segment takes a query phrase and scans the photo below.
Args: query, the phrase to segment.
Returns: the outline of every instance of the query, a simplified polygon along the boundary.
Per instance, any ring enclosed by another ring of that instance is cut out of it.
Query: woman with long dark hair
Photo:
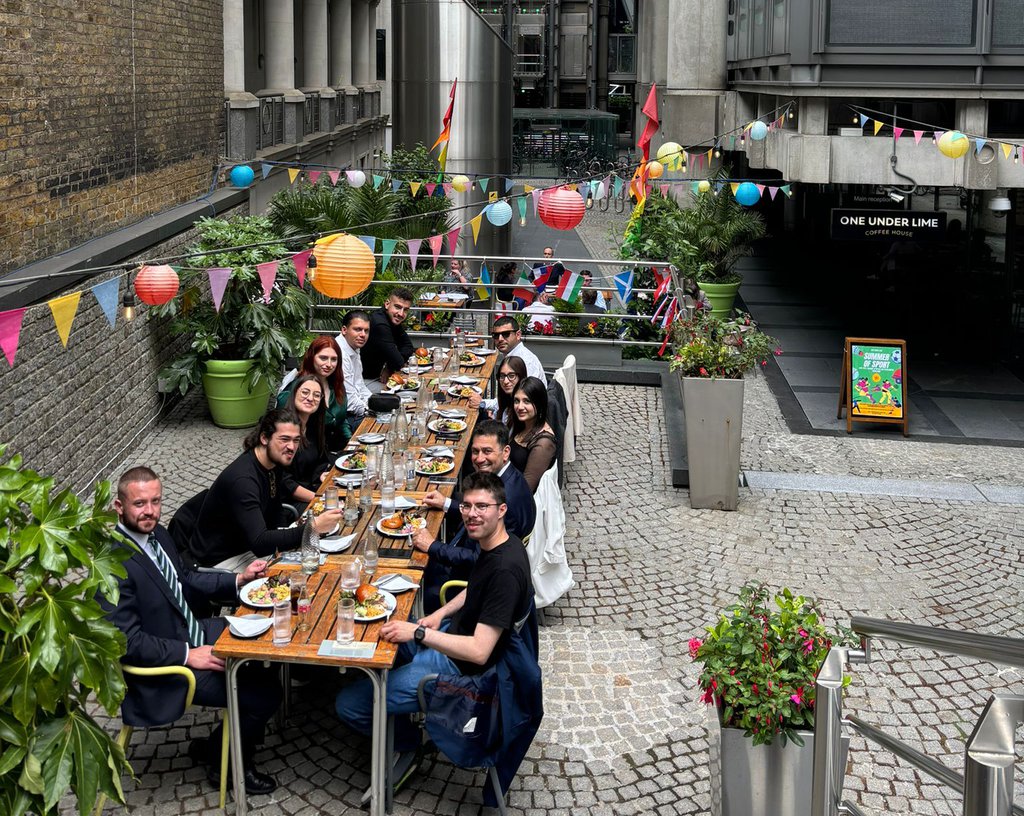
[[[298,369],[298,377],[278,394],[277,403],[280,408],[288,403],[296,381],[304,375],[314,375],[320,382],[324,391],[324,405],[325,409],[324,428],[328,449],[332,451],[342,450],[352,435],[346,420],[347,402],[344,381],[340,364],[341,350],[334,338],[326,335],[321,335],[314,339],[307,350]]]
[[[513,403],[513,394],[520,383],[527,379],[528,375],[524,359],[513,355],[505,358],[500,365],[497,376],[497,406],[494,418],[511,427],[514,418]]]
[[[535,492],[542,476],[555,461],[557,449],[554,432],[547,422],[548,397],[546,386],[536,377],[526,377],[516,387],[513,394],[512,407],[514,416],[511,427],[511,451],[510,460],[515,467],[521,471],[531,491]]]
[[[325,474],[330,468],[330,457],[326,442],[325,421],[326,410],[323,385],[315,375],[307,374],[297,378],[292,385],[291,396],[286,406],[298,417],[304,440],[294,455],[289,471],[298,485],[292,495],[297,500],[307,504],[312,499]]]

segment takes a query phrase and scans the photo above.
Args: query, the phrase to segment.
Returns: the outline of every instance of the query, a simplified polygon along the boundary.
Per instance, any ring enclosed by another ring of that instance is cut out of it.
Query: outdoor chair
[[[567,464],[576,460],[575,441],[582,431],[582,412],[578,395],[578,384],[576,372],[576,359],[574,355],[568,355],[563,362],[562,366],[554,373],[553,378],[562,388],[566,405],[566,423],[564,436],[562,444],[562,463]]]
[[[122,664],[122,670],[125,676],[126,682],[130,682],[130,676],[150,677],[179,675],[185,678],[188,686],[185,704],[186,712],[192,705],[196,683],[193,671],[184,666],[145,667]],[[219,806],[221,810],[225,810],[228,772],[229,746],[230,730],[226,723],[226,709],[221,715],[225,720],[222,731],[220,774]],[[116,741],[125,753],[135,727],[127,724],[123,723]],[[106,795],[100,792],[93,816],[100,816],[106,801]],[[168,726],[173,723],[163,723]]]
[[[568,564],[564,543],[566,528],[566,519],[559,482],[558,466],[557,462],[542,475],[534,496],[536,515],[533,531],[528,540],[524,540],[529,558],[537,608],[542,610],[556,601],[574,586],[573,574]]]

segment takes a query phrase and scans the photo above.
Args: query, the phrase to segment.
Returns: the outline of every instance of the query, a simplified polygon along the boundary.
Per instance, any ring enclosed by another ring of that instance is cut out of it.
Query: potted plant
[[[264,216],[248,216],[228,220],[205,218],[196,223],[200,238],[189,252],[199,254],[189,267],[180,269],[181,284],[178,294],[166,304],[155,309],[154,314],[171,317],[171,331],[191,339],[188,349],[159,373],[165,390],[176,390],[184,394],[201,380],[214,422],[221,427],[238,428],[253,426],[266,409],[271,386],[280,377],[285,358],[302,354],[308,341],[306,322],[312,299],[299,285],[285,246]],[[215,308],[210,291],[207,269],[214,267],[232,269],[219,309]],[[263,287],[256,268],[259,263],[280,260],[269,304],[264,301]]]
[[[105,481],[96,485],[91,505],[80,501],[71,490],[54,491],[54,481],[22,466],[21,456],[6,457],[6,448],[0,445],[0,527],[3,531],[3,565],[0,569],[0,767],[0,812],[7,814],[57,814],[59,801],[70,790],[74,792],[80,814],[92,812],[99,791],[123,805],[120,776],[131,771],[118,744],[89,715],[86,702],[92,693],[111,716],[116,713],[126,690],[119,662],[125,651],[124,635],[106,619],[96,599],[97,593],[117,599],[117,577],[126,575],[121,564],[130,554],[114,544],[112,533],[114,514],[108,510],[111,488]]]
[[[738,504],[738,493],[743,405],[743,378],[746,373],[766,366],[770,356],[782,354],[776,340],[762,332],[748,315],[729,321],[723,321],[708,313],[698,312],[673,324],[671,338],[673,351],[669,368],[681,375],[690,482],[689,489],[691,506],[696,509],[712,509],[735,510]]]
[[[751,584],[743,587],[736,602],[727,608],[701,638],[689,640],[690,656],[702,666],[698,681],[702,702],[716,706],[719,726],[718,774],[712,774],[713,797],[723,816],[769,816],[810,814],[816,677],[832,645],[852,643],[851,632],[828,628],[816,603],[785,588],[773,598],[767,586]]]

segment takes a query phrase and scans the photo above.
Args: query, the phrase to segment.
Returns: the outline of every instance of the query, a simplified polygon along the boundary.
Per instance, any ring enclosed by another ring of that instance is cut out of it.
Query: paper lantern
[[[457,192],[465,192],[470,189],[472,182],[466,175],[457,175],[452,178],[452,188]]]
[[[705,179],[700,181],[697,186],[700,193],[705,193],[711,190],[711,186],[710,182]]]
[[[335,234],[319,239],[314,246],[313,255],[316,259],[315,271],[309,270],[313,287],[323,294],[336,299],[346,299],[364,291],[373,279],[375,271],[375,259],[373,253],[364,241],[354,236],[346,234]]]
[[[233,186],[240,188],[245,188],[252,184],[254,180],[254,171],[247,165],[236,165],[230,172],[229,177]]]
[[[538,203],[538,216],[544,224],[551,228],[561,230],[571,230],[580,224],[585,213],[585,204],[579,193],[566,186],[554,188],[549,188],[542,193]]]
[[[938,141],[938,147],[941,152],[948,157],[954,159],[960,158],[966,154],[970,145],[970,141],[962,132],[956,131],[948,131],[941,136]]]
[[[758,121],[753,122],[749,130],[750,138],[755,141],[760,141],[765,139],[768,134],[768,126],[762,121],[758,120]]]
[[[669,170],[674,170],[678,169],[682,163],[682,153],[683,149],[680,144],[673,142],[666,142],[658,148],[656,156],[659,162],[663,163]]]
[[[751,206],[759,201],[760,197],[760,192],[755,184],[748,182],[742,182],[736,190],[735,195],[736,200],[743,206]]]
[[[364,172],[360,170],[348,170],[346,173],[346,177],[349,185],[354,188],[359,188],[363,186],[367,180]]]
[[[660,178],[664,173],[664,165],[657,161],[649,161],[647,164],[648,177],[654,179]]]
[[[497,227],[502,227],[508,224],[511,220],[513,216],[512,208],[507,201],[499,200],[490,205],[486,211],[487,218],[490,223]]]
[[[142,266],[133,283],[136,293],[141,301],[153,306],[165,304],[173,298],[179,289],[179,277],[173,268],[168,265],[160,265],[156,266]]]

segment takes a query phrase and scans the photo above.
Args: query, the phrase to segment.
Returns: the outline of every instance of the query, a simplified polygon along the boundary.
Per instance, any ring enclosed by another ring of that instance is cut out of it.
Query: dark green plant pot
[[[254,426],[267,409],[270,392],[268,385],[264,380],[251,393],[243,382],[253,364],[250,360],[211,360],[206,362],[202,382],[213,421],[217,426],[227,428],[244,428]]]
[[[739,281],[728,283],[703,282],[698,280],[698,287],[704,291],[712,307],[712,315],[717,318],[724,319],[731,316],[734,301],[740,285]]]

